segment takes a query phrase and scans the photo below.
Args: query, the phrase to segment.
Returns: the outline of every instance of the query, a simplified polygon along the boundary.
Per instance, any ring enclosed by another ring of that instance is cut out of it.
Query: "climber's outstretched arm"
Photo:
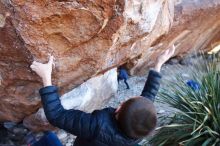
[[[51,56],[48,63],[44,64],[34,61],[32,65],[31,64],[31,69],[37,73],[42,79],[44,86],[44,87],[40,89],[40,93],[45,114],[48,120],[52,125],[65,130],[75,135],[85,139],[92,139],[95,135],[98,124],[97,123],[96,117],[92,114],[86,113],[79,110],[65,110],[61,104],[59,97],[60,97],[58,93],[58,89],[56,86],[52,86],[51,76],[52,72],[53,62],[53,57]]]
[[[160,86],[160,82],[161,78],[160,71],[163,64],[171,58],[174,54],[175,50],[175,46],[173,44],[172,48],[169,49],[162,53],[158,58],[156,62],[155,68],[149,72],[148,78],[146,82],[143,90],[141,94],[141,96],[143,96],[149,99],[154,102],[156,96],[158,92]]]

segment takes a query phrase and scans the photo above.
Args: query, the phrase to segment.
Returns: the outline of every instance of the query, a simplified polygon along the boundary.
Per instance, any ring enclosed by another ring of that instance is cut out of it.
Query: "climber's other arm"
[[[171,58],[174,54],[175,50],[175,46],[173,44],[172,48],[169,49],[162,53],[158,58],[156,62],[155,68],[151,70],[150,70],[147,81],[146,82],[143,90],[141,94],[141,96],[145,97],[149,99],[154,102],[156,96],[158,92],[160,85],[161,76],[160,71],[163,64]]]

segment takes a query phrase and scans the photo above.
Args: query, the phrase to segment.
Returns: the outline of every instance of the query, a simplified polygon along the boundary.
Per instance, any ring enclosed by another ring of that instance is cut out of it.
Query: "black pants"
[[[119,77],[118,78],[118,84],[120,80],[124,80],[124,82],[126,85],[127,89],[130,89],[128,82],[127,84],[127,79],[123,79]]]

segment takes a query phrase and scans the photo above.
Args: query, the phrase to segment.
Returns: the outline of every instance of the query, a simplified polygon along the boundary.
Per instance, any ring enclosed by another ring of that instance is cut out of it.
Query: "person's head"
[[[148,135],[155,129],[157,121],[155,105],[154,107],[153,102],[146,98],[142,97],[134,97],[124,102],[116,111],[116,117],[119,129],[126,135],[131,138],[137,139],[142,138]]]

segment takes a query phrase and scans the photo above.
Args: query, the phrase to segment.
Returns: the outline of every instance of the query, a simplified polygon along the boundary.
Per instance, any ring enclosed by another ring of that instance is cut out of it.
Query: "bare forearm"
[[[156,64],[154,68],[155,71],[160,72],[162,65],[161,63],[156,63]]]
[[[43,82],[43,86],[45,87],[53,85],[52,84],[51,76],[47,76],[49,77],[42,78]]]

